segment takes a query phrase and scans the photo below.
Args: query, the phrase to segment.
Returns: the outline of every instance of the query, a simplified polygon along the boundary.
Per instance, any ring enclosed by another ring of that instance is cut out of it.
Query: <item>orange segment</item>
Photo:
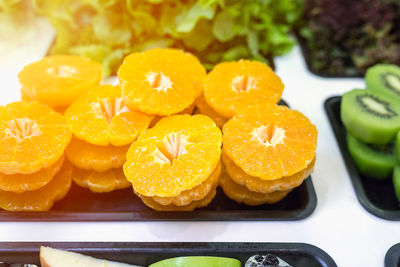
[[[10,211],[47,211],[53,206],[54,202],[60,200],[66,196],[70,189],[71,185],[71,179],[73,167],[68,161],[65,161],[63,166],[59,172],[55,176],[48,184],[38,190],[34,191],[30,191],[22,193],[16,193],[4,191],[0,191],[0,208]]]
[[[118,71],[118,76],[122,89],[122,94],[127,105],[134,110],[138,110],[145,113],[165,116],[178,113],[193,104],[195,99],[201,92],[201,88],[200,84],[206,75],[206,71],[195,56],[177,49],[161,49],[157,48],[141,53],[134,53],[126,57],[123,62]]]
[[[164,118],[157,123],[155,127],[147,130],[131,146],[127,154],[127,161],[124,165],[124,172],[136,191],[141,194],[147,196],[171,197],[179,195],[183,191],[188,190],[204,182],[211,174],[220,160],[222,135],[220,130],[211,119],[203,115],[176,115]]]
[[[38,171],[44,168],[48,168],[57,162],[62,156],[66,147],[70,141],[72,135],[65,123],[64,117],[47,106],[36,102],[27,103],[25,102],[14,102],[0,108],[0,172],[7,175],[16,174],[30,174]]]
[[[153,117],[142,113],[130,110],[125,104],[121,96],[121,90],[118,86],[102,85],[90,91],[78,99],[69,107],[65,113],[66,120],[69,127],[72,131],[79,139],[84,140],[91,144],[103,146],[111,145],[120,146],[127,145],[133,142],[149,125]]]
[[[81,169],[92,170],[99,172],[103,172],[113,168],[121,168],[126,160],[126,154],[130,146],[123,146],[119,147],[113,146],[98,146],[90,144],[84,141],[78,139],[74,137],[69,145],[66,150],[66,155],[69,161],[75,166]]]
[[[286,176],[275,180],[263,180],[259,178],[251,176],[247,174],[232,161],[229,157],[222,153],[222,158],[224,163],[225,169],[228,174],[233,181],[238,184],[244,186],[251,191],[262,193],[271,193],[277,191],[283,191],[292,189],[302,184],[303,181],[312,173],[315,162],[315,156],[313,161],[303,170],[290,176]]]
[[[216,194],[216,190],[214,189],[204,198],[200,200],[191,202],[189,205],[183,206],[176,206],[172,204],[167,206],[161,205],[153,200],[151,197],[141,196],[140,197],[145,205],[155,210],[160,211],[192,211],[198,208],[206,207],[207,206],[211,203],[214,198]]]
[[[204,93],[207,103],[221,116],[229,118],[237,114],[237,109],[241,106],[247,106],[265,102],[276,103],[280,100],[284,87],[280,79],[268,66],[261,62],[244,60],[240,60],[235,62],[224,62],[217,65],[214,68],[207,76],[204,82]]]
[[[188,205],[193,201],[197,201],[202,199],[211,192],[211,190],[215,188],[219,181],[219,177],[221,173],[221,164],[219,163],[216,168],[207,180],[200,184],[196,186],[192,189],[184,191],[177,196],[173,197],[161,197],[153,196],[152,199],[156,202],[162,205],[167,205],[184,206]]]
[[[90,171],[76,168],[75,167],[72,176],[73,181],[80,186],[90,189],[93,193],[103,193],[126,188],[130,187],[131,185],[124,175],[122,168],[113,169],[103,172]]]
[[[198,108],[199,114],[202,114],[207,116],[211,118],[215,122],[218,127],[222,128],[223,126],[229,119],[222,116],[217,113],[214,109],[209,106],[205,99],[204,94],[201,94],[196,100],[196,107]]]
[[[26,66],[19,74],[18,77],[21,84],[21,92],[23,99],[35,100],[53,107],[68,107],[74,100],[93,86],[100,83],[102,73],[101,64],[84,57],[69,55],[55,55],[46,57],[36,62]]]
[[[60,170],[63,164],[64,160],[64,156],[62,156],[56,163],[49,167],[41,170],[35,173],[29,174],[17,174],[7,175],[0,173],[0,190],[17,193],[22,193],[28,191],[32,191],[37,190],[41,188],[50,182],[53,178]]]
[[[220,185],[226,195],[230,198],[239,203],[244,203],[250,206],[255,206],[265,204],[272,204],[278,202],[288,195],[291,190],[281,191],[277,191],[270,193],[265,194],[261,193],[254,192],[249,190],[245,187],[241,185],[237,184],[225,173],[223,173],[220,178]]]
[[[258,177],[263,180],[273,180],[292,175],[304,169],[310,164],[314,157],[317,144],[317,129],[304,115],[297,111],[291,110],[284,106],[280,106],[273,104],[266,105],[261,108],[253,107],[248,109],[237,115],[225,124],[223,128],[223,149],[227,156],[246,173],[252,176]]]

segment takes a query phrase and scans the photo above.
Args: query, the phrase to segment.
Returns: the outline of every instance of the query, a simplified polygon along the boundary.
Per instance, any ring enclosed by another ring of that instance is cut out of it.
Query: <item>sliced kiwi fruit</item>
[[[393,176],[392,181],[393,179],[393,184],[396,197],[399,203],[400,201],[400,166],[396,166],[394,169]]]
[[[189,256],[183,257],[172,258],[160,261],[149,266],[150,267],[222,267],[220,266],[229,267],[241,267],[241,262],[236,259],[223,257],[201,256]]]
[[[397,158],[395,154],[395,149],[393,143],[388,145],[381,146],[373,145],[366,144],[357,139],[353,136],[347,132],[347,144],[348,150],[356,165],[361,173],[371,178],[379,179],[383,179],[391,177],[394,168],[397,164]]]
[[[400,102],[400,67],[396,65],[388,64],[378,64],[372,67],[367,70],[365,78],[368,89],[374,91],[384,93]]]
[[[348,132],[349,132],[355,137],[363,142],[371,144],[387,144],[391,142],[395,139],[397,133],[400,129],[400,104],[396,101],[381,94],[368,90],[355,89],[348,92],[343,95],[341,105],[341,119]]]
[[[395,141],[396,152],[397,158],[399,163],[400,161],[400,130],[397,135],[396,142]]]

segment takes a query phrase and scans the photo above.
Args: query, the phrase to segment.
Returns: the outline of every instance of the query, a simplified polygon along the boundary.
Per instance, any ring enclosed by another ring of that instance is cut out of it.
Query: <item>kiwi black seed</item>
[[[393,98],[400,102],[400,67],[396,65],[390,64],[378,64],[369,68],[366,73],[365,80],[366,78],[367,89],[385,94],[389,97]]]
[[[375,91],[367,90],[355,89],[349,92],[348,92],[343,95],[341,105],[341,119],[348,132],[361,141],[365,143],[381,145],[391,143],[395,138],[397,133],[400,129],[400,103],[395,100]]]

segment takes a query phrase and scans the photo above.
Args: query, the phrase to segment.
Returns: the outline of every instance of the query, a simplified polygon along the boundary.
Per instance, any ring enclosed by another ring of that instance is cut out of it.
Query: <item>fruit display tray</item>
[[[230,257],[238,259],[244,264],[249,257],[256,254],[273,254],[281,258],[289,264],[298,267],[311,267],[315,266],[328,267],[333,267],[337,266],[333,259],[325,252],[319,248],[305,243],[176,243],[172,242],[136,243],[116,243],[112,242],[104,243],[91,243],[81,242],[59,243],[28,243],[0,243],[0,262],[39,264],[39,252],[40,246],[49,246],[55,248],[68,250],[104,259],[124,262],[130,264],[148,266],[148,265],[163,259],[181,256],[211,256]]]
[[[336,138],[356,194],[359,201],[366,210],[379,217],[384,219],[397,221],[400,220],[400,208],[395,195],[392,180],[388,179],[382,181],[370,179],[364,176],[359,172],[350,155],[347,149],[346,140],[346,130],[343,125],[340,118],[340,109],[341,97],[339,96],[328,98],[325,102],[325,109]]]
[[[291,221],[304,219],[310,215],[315,209],[317,202],[315,190],[310,176],[300,186],[296,188],[280,202],[270,205],[267,204],[254,207],[238,203],[228,198],[219,187],[216,196],[208,207],[189,212],[166,212],[154,211],[143,204],[139,197],[134,194],[131,188],[107,193],[95,194],[86,189],[73,184],[71,190],[64,199],[56,203],[50,211],[46,212],[16,212],[0,211],[0,221]],[[278,104],[289,106],[283,99]]]
[[[288,221],[304,219],[312,213],[316,206],[316,195],[310,176],[301,186],[295,189],[284,199],[278,203],[271,205],[264,205],[253,207],[237,203],[225,196],[221,189],[218,189],[216,196],[210,205],[204,208],[189,212],[165,212],[155,211],[145,206],[137,196],[133,194],[132,189],[128,189],[116,191],[110,193],[98,194],[91,193],[88,189],[83,188],[73,185],[71,190],[64,199],[56,203],[50,211],[46,212],[14,212],[0,211],[0,221],[248,221],[252,220],[265,221]]]
[[[400,243],[393,245],[388,251],[386,254],[385,259],[385,267],[399,267],[400,265]]]

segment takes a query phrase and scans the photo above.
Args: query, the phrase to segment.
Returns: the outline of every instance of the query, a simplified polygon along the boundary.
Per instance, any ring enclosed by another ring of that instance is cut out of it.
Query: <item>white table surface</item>
[[[155,241],[244,242],[302,242],[315,245],[326,251],[336,262],[338,266],[355,266],[372,267],[383,266],[384,256],[389,248],[400,241],[400,223],[381,219],[370,214],[361,206],[357,199],[323,107],[325,99],[357,87],[361,89],[364,85],[363,79],[351,78],[343,79],[321,78],[312,74],[307,70],[299,48],[297,46],[289,55],[276,59],[277,72],[286,86],[283,97],[292,108],[300,110],[317,126],[319,133],[316,166],[312,176],[318,200],[317,208],[312,215],[304,220],[291,222],[4,222],[0,223],[0,242],[13,241]],[[23,34],[8,38],[0,34],[0,106],[19,99],[19,87],[17,75],[24,65],[39,59],[44,55],[53,37],[53,31],[45,22],[38,20]]]

